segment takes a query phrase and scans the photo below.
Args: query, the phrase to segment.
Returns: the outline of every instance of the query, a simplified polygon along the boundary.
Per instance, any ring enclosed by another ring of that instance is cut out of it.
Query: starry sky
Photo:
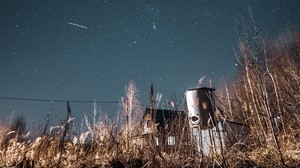
[[[163,96],[162,101],[169,101],[175,93],[179,101],[183,98],[184,92],[188,89],[196,86],[200,77],[207,75],[206,82],[211,79],[213,87],[217,87],[224,79],[233,77],[236,72],[236,60],[233,49],[237,44],[234,28],[237,23],[242,23],[251,30],[251,22],[248,9],[251,9],[258,25],[266,36],[276,38],[279,34],[288,30],[298,28],[300,24],[300,0],[252,0],[248,1],[194,0],[49,0],[0,0],[0,97],[9,97],[30,99],[119,101],[124,94],[124,88],[130,80],[135,81],[142,103],[147,104],[150,86],[153,81],[155,92],[160,92]],[[52,120],[62,119],[66,110],[66,103],[11,100],[0,99],[0,117],[6,121],[10,118],[11,114],[23,114],[28,121],[42,122],[50,109],[52,112]],[[92,103],[71,103],[72,113],[80,120],[84,113],[90,114],[92,107]],[[100,108],[110,116],[114,116],[120,108],[117,103],[99,103]]]

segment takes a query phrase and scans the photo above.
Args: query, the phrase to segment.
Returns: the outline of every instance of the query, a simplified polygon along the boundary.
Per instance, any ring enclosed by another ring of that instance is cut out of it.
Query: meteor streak
[[[82,28],[87,29],[87,27],[82,25],[70,22],[68,22],[68,24],[78,27]]]

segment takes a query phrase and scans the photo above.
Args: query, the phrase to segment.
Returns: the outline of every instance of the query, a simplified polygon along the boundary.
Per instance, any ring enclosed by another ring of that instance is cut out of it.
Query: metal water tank
[[[211,88],[203,87],[201,88],[197,88],[189,89],[186,93],[186,98],[188,111],[189,123],[191,127],[200,127],[200,129],[207,129],[210,125],[210,127],[215,126],[215,122],[214,111],[215,111],[214,102],[213,91],[216,89]]]

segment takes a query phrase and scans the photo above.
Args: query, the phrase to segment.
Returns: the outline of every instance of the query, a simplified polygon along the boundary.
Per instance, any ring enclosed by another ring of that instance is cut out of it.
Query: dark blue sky
[[[163,93],[163,101],[170,100],[171,96],[176,93],[180,102],[186,89],[196,86],[199,78],[204,75],[211,79],[213,86],[217,87],[222,79],[234,76],[236,59],[232,47],[237,45],[236,38],[233,30],[236,22],[244,22],[247,27],[251,28],[248,10],[250,6],[258,25],[264,34],[272,38],[289,29],[297,28],[300,24],[300,1],[296,0],[237,1],[163,0],[105,0],[53,0],[49,1],[37,0],[18,1],[14,0],[0,0],[0,18],[1,22],[0,31],[0,97],[11,97],[45,99],[118,101],[124,94],[124,87],[131,80],[135,80],[143,104],[147,104],[150,84],[154,83],[155,91]],[[59,103],[24,101],[0,100],[0,115],[2,119],[8,119],[13,110],[17,114],[23,113],[28,120],[41,121],[46,115],[50,108],[53,110],[52,119],[61,119],[66,107],[65,103]],[[75,116],[80,118],[85,113],[89,114],[92,108],[91,104],[70,103]],[[99,104],[103,111],[112,116],[119,108],[118,104]]]

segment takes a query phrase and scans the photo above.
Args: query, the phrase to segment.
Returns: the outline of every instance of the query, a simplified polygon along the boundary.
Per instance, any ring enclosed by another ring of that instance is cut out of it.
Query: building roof
[[[151,115],[152,121],[153,119],[155,123],[158,124],[158,127],[164,127],[167,121],[168,122],[172,121],[176,119],[176,117],[183,116],[183,117],[185,116],[185,112],[183,111],[174,110],[164,109],[152,109],[146,108],[143,118],[144,121],[146,115]]]

